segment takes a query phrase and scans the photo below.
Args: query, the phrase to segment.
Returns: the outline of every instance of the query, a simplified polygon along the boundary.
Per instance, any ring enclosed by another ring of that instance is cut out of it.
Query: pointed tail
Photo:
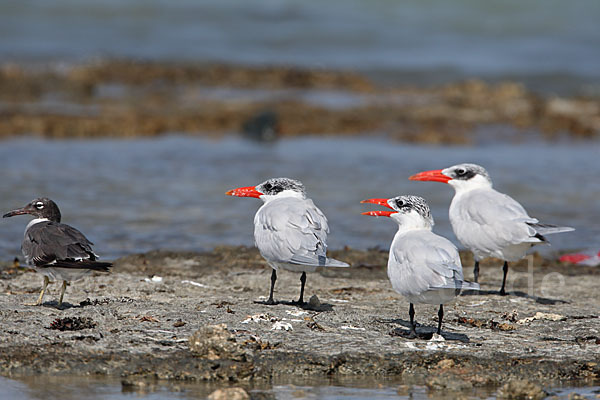
[[[462,281],[461,284],[461,289],[464,290],[480,290],[480,286],[478,283],[467,281]]]
[[[350,265],[346,263],[335,259],[329,258],[327,258],[326,261],[325,266],[328,267],[350,267]]]
[[[294,254],[290,260],[291,263],[299,264],[303,265],[325,267],[350,267],[347,263],[320,255],[316,257],[313,255],[308,255]]]
[[[467,290],[480,290],[480,285],[477,283],[456,279],[453,281],[448,282],[445,284],[431,287],[431,289],[446,289]]]
[[[539,234],[543,235],[559,233],[566,232],[574,231],[575,229],[571,227],[562,227],[554,225],[549,224],[535,223],[528,223],[531,227],[535,229]]]

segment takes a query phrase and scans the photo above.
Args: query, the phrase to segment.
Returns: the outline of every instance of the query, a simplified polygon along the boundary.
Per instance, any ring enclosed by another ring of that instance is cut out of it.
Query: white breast
[[[25,232],[26,233],[29,228],[36,224],[49,221],[49,219],[45,218],[36,218],[32,220],[31,220],[26,227]]]

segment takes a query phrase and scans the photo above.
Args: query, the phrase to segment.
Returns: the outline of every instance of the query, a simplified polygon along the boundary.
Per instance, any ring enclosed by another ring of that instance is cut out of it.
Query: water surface
[[[228,197],[224,193],[229,189],[257,184],[270,177],[283,176],[294,177],[304,182],[309,195],[328,217],[332,232],[329,238],[329,248],[341,248],[346,245],[362,249],[378,246],[387,249],[397,227],[390,221],[360,215],[369,205],[359,204],[362,199],[407,194],[421,195],[429,201],[436,222],[435,231],[456,241],[448,221],[448,207],[454,191],[442,183],[408,181],[408,176],[422,170],[441,168],[461,162],[474,162],[485,166],[493,178],[496,188],[511,195],[523,204],[530,214],[544,222],[577,227],[575,232],[551,236],[553,249],[600,247],[600,184],[599,143],[487,145],[471,147],[410,145],[379,138],[311,138],[285,139],[270,145],[251,142],[235,136],[217,140],[172,136],[153,139],[120,140],[52,141],[28,138],[0,142],[0,211],[4,212],[23,205],[37,196],[47,196],[55,200],[61,209],[64,222],[79,228],[96,244],[96,251],[106,259],[155,249],[208,250],[220,244],[253,245],[253,216],[262,202],[257,199]],[[20,216],[0,221],[0,259],[10,259],[18,254],[22,235],[29,217]]]
[[[289,64],[310,67],[342,68],[370,72],[375,77],[408,83],[435,83],[475,76],[493,79],[515,78],[547,92],[554,91],[600,93],[600,53],[597,48],[600,41],[600,2],[593,0],[547,0],[543,2],[511,0],[492,2],[472,0],[448,1],[333,0],[325,1],[266,0],[254,1],[220,0],[192,1],[148,0],[144,1],[96,0],[83,2],[71,0],[23,0],[0,2],[0,60],[73,62],[96,57],[118,57],[162,60],[219,61],[247,64]]]
[[[212,391],[224,386],[210,383],[163,382],[149,382],[143,387],[135,387],[123,386],[119,379],[113,378],[64,376],[60,377],[39,376],[37,377],[26,377],[15,380],[0,377],[0,400],[18,399],[29,400],[74,400],[84,398],[91,400],[121,400],[142,398],[150,400],[176,400],[206,398]],[[250,394],[259,398],[271,398],[279,400],[319,399],[326,400],[364,400],[377,399],[381,400],[394,399],[428,400],[443,399],[458,396],[467,399],[495,399],[497,394],[497,388],[476,388],[462,392],[431,391],[422,386],[401,386],[400,383],[387,380],[344,378],[343,381],[324,379],[300,380],[294,384],[281,382],[249,388]],[[564,386],[544,388],[549,394],[565,400],[576,394],[590,398],[600,393],[600,387],[596,386],[580,387]]]

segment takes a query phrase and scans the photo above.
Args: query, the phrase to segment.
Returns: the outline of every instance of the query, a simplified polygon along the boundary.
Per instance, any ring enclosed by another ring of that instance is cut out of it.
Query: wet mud
[[[299,294],[300,274],[280,271],[274,298],[281,303],[271,306],[262,304],[268,294],[271,270],[253,247],[220,247],[206,253],[157,251],[117,259],[113,273],[89,276],[68,286],[62,309],[57,308],[58,284],[51,285],[41,307],[23,305],[36,299],[43,277],[5,262],[0,273],[0,374],[8,377],[77,375],[119,377],[128,386],[145,385],[156,380],[233,383],[244,386],[295,378],[377,378],[398,380],[405,385],[425,385],[431,390],[462,391],[480,387],[500,387],[507,396],[518,389],[539,397],[540,386],[567,382],[590,385],[597,381],[600,371],[600,303],[599,299],[600,269],[558,263],[535,255],[510,267],[507,297],[495,294],[501,283],[501,261],[489,260],[481,263],[481,293],[465,293],[446,306],[442,337],[433,334],[437,325],[437,306],[415,305],[420,339],[408,339],[402,334],[408,331],[408,302],[392,290],[385,274],[386,252],[378,249],[364,251],[345,249],[331,252],[334,257],[351,263],[353,268],[326,270],[308,275],[305,296],[311,304],[301,307],[290,304]],[[466,277],[471,275],[472,260],[467,252],[463,256]]]

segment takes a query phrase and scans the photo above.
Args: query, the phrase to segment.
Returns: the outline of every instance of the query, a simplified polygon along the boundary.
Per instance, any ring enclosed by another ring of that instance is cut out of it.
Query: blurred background
[[[593,0],[526,2],[348,0],[310,1],[157,0],[23,1],[0,2],[0,204],[4,213],[42,195],[53,198],[61,208],[64,222],[82,229],[105,259],[155,249],[208,250],[219,244],[253,244],[252,219],[261,202],[224,196],[226,189],[257,184],[273,176],[288,176],[303,180],[310,195],[331,221],[330,248],[388,246],[397,227],[361,216],[363,198],[415,194],[425,196],[432,207],[437,232],[456,242],[446,216],[453,191],[443,184],[411,182],[406,178],[417,171],[446,167],[461,162],[475,162],[487,167],[497,189],[515,197],[540,221],[577,227],[576,232],[551,237],[555,251],[600,246],[600,166],[598,162],[600,123],[600,2]],[[17,256],[26,217],[4,220],[0,232],[0,259]]]

